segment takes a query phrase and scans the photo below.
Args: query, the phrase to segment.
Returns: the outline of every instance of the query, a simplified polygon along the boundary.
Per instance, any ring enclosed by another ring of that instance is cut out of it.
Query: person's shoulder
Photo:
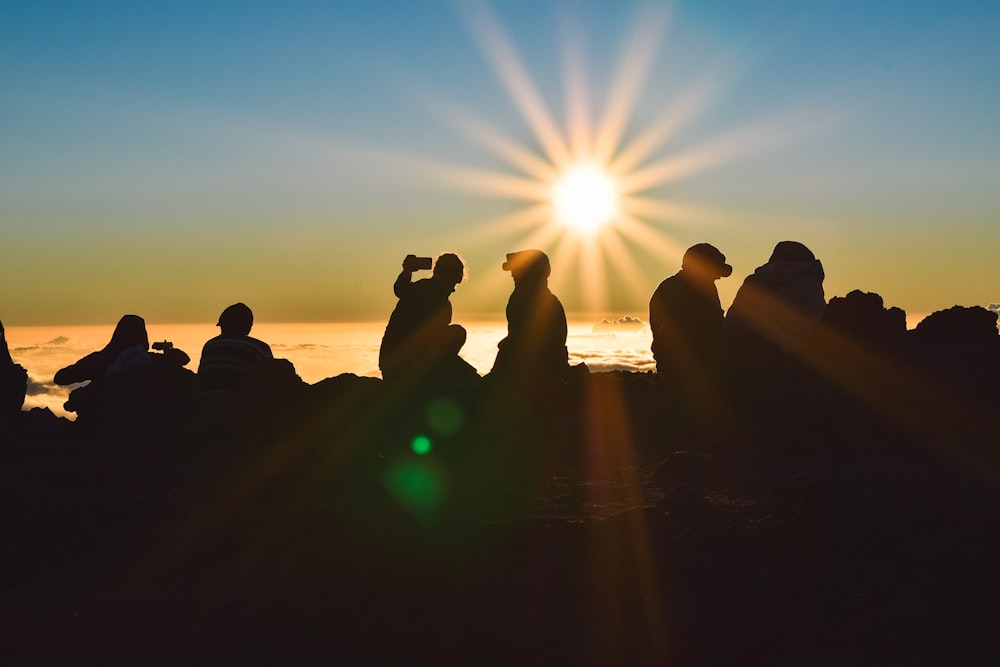
[[[220,334],[206,341],[202,347],[202,355],[204,355],[206,351],[209,352],[220,347],[220,346],[224,345],[227,339]]]
[[[252,344],[268,355],[273,355],[269,344],[259,339],[253,337],[247,336],[246,341]]]
[[[661,295],[673,291],[687,282],[683,280],[682,274],[678,272],[662,280],[654,291],[654,296]]]

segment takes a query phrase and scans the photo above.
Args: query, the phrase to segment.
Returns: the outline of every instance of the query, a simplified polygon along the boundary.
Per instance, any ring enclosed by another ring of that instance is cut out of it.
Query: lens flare
[[[420,435],[413,438],[411,442],[411,450],[418,455],[423,456],[429,454],[432,449],[432,442],[427,436]]]

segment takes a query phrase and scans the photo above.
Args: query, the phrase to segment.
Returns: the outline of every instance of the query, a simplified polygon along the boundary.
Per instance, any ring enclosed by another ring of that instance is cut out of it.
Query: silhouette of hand
[[[428,257],[420,257],[410,254],[405,257],[402,265],[403,271],[412,273],[412,272],[420,270],[427,270],[431,268],[432,262],[432,258]]]

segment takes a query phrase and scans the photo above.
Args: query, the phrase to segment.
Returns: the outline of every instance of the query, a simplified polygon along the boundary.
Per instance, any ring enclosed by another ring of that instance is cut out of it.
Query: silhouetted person
[[[271,349],[268,344],[249,335],[253,324],[253,314],[250,308],[241,302],[226,307],[218,319],[217,325],[220,329],[220,334],[206,342],[202,350],[197,374],[200,391],[233,391],[265,383],[265,376],[275,360]]]
[[[549,259],[541,250],[525,250],[507,254],[507,260],[501,267],[511,273],[515,285],[506,308],[508,335],[498,343],[498,353],[491,373],[492,377],[524,382],[550,381],[565,377],[569,368],[566,343],[568,330],[565,312],[562,305],[549,289],[548,280],[551,270]]]
[[[23,367],[13,361],[9,351],[2,322],[0,322],[0,426],[18,415],[22,408],[27,390],[27,372]]]
[[[455,253],[444,253],[434,263],[431,277],[412,282],[414,271],[430,268],[414,255],[407,255],[402,264],[402,270],[396,279],[393,288],[398,301],[388,321],[380,347],[379,364],[383,378],[388,382],[429,382],[449,384],[473,381],[479,377],[474,368],[458,355],[466,339],[466,329],[451,322],[453,310],[449,298],[465,277],[465,265]]]
[[[726,256],[709,243],[700,243],[689,248],[684,254],[680,271],[661,282],[654,292],[649,303],[649,320],[653,338],[651,347],[658,373],[684,375],[698,370],[715,371],[720,367],[724,344],[724,315],[715,281],[731,275],[732,267],[725,262]]]
[[[57,371],[54,378],[55,384],[66,385],[90,382],[87,386],[74,390],[65,405],[66,409],[80,414],[97,409],[116,409],[119,405],[140,400],[150,400],[188,393],[193,389],[193,374],[182,367],[191,360],[186,353],[166,342],[156,344],[162,352],[151,352],[144,320],[137,315],[124,315],[117,324],[109,342],[102,350],[89,354],[73,364]]]
[[[739,289],[726,316],[726,328],[735,353],[742,360],[773,361],[780,357],[799,356],[808,344],[813,328],[821,317],[825,308],[823,281],[825,276],[822,264],[804,244],[792,241],[782,241],[777,244],[768,262],[749,275]]]

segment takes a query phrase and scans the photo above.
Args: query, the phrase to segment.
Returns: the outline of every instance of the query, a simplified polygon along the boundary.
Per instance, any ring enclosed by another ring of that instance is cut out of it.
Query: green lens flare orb
[[[411,450],[418,455],[423,456],[429,454],[432,449],[432,445],[431,441],[428,437],[421,435],[417,435],[411,442]]]
[[[400,462],[387,471],[385,484],[394,497],[405,507],[416,514],[426,516],[426,512],[432,512],[440,507],[444,498],[444,484],[439,471],[425,460],[411,460],[407,462]]]
[[[465,416],[462,407],[452,399],[440,398],[431,402],[427,409],[426,416],[427,421],[432,430],[443,435],[454,435],[461,429],[465,421]]]

